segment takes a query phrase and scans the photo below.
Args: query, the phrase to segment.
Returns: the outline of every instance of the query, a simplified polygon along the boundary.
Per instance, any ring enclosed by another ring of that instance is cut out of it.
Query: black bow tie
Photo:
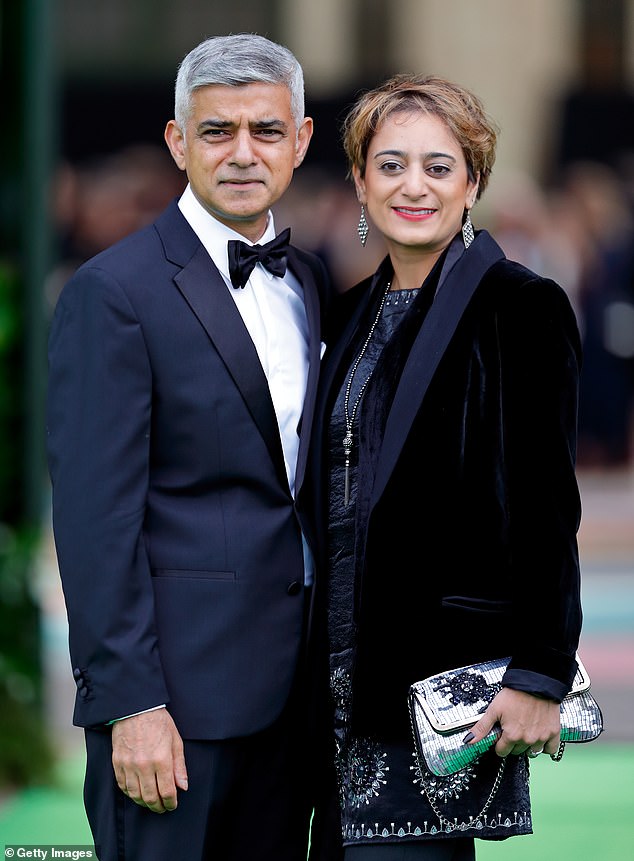
[[[289,227],[271,241],[263,245],[250,245],[238,240],[228,240],[228,254],[230,278],[234,288],[243,288],[246,284],[252,271],[259,261],[271,274],[281,277],[285,276],[287,265],[287,255],[291,229]]]

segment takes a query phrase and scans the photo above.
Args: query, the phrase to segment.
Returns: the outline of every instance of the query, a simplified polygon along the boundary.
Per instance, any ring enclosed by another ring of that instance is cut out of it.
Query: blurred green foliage
[[[33,529],[25,525],[23,471],[25,459],[24,358],[22,354],[25,341],[23,305],[18,273],[0,260],[0,788],[41,783],[50,777],[54,758],[42,719],[42,678],[40,660],[39,609],[32,593],[33,567],[38,536]]]
[[[22,464],[21,457],[22,391],[23,383],[21,370],[23,366],[22,352],[24,320],[19,293],[19,278],[12,268],[0,261],[0,520],[14,523],[19,520],[23,508],[22,487],[20,476]]]

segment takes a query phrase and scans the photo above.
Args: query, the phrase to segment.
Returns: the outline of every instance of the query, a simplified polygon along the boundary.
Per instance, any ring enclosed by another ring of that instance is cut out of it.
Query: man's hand
[[[159,814],[177,808],[177,789],[188,790],[188,781],[182,740],[167,709],[163,708],[119,720],[112,726],[112,759],[115,776],[120,789],[136,803]]]
[[[527,752],[535,755],[542,752],[556,755],[560,741],[560,707],[558,703],[523,692],[504,687],[494,698],[480,719],[471,729],[469,744],[474,744],[486,736],[496,724],[502,729],[495,747],[498,756],[504,757],[511,753],[517,755]]]

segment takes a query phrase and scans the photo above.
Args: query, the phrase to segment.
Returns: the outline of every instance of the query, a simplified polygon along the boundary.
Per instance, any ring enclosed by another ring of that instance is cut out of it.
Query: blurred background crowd
[[[477,92],[501,128],[498,159],[486,197],[473,211],[474,226],[489,228],[508,256],[559,282],[570,295],[585,345],[579,420],[579,472],[589,497],[585,510],[611,533],[606,511],[633,536],[634,386],[634,0],[268,0],[0,0],[0,61],[3,89],[3,133],[0,137],[0,793],[47,779],[69,726],[74,686],[68,670],[63,611],[50,543],[43,414],[47,325],[61,287],[79,263],[151,220],[183,189],[183,179],[161,141],[165,122],[172,117],[173,81],[180,58],[207,35],[254,31],[290,46],[305,69],[308,112],[317,126],[308,157],[275,214],[278,227],[291,225],[295,244],[321,253],[341,291],[372,271],[385,251],[372,233],[364,249],[356,236],[358,208],[340,145],[340,120],[356,93],[397,71],[436,73],[456,80]],[[617,542],[618,584],[634,582],[634,541],[621,533],[606,543],[589,522],[582,551],[599,546],[613,561]],[[588,567],[598,573],[603,562],[588,555]],[[616,504],[601,494],[617,487]]]

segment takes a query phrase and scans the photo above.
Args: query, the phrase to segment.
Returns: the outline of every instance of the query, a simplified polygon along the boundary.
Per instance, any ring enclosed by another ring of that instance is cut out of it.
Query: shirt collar
[[[227,244],[229,240],[240,240],[249,245],[255,244],[239,233],[214,218],[202,205],[196,198],[189,183],[178,202],[179,208],[207,251],[214,263],[226,280],[229,280],[228,248]],[[266,229],[262,237],[258,240],[258,244],[262,244],[271,240],[276,236],[273,215],[269,210]]]

